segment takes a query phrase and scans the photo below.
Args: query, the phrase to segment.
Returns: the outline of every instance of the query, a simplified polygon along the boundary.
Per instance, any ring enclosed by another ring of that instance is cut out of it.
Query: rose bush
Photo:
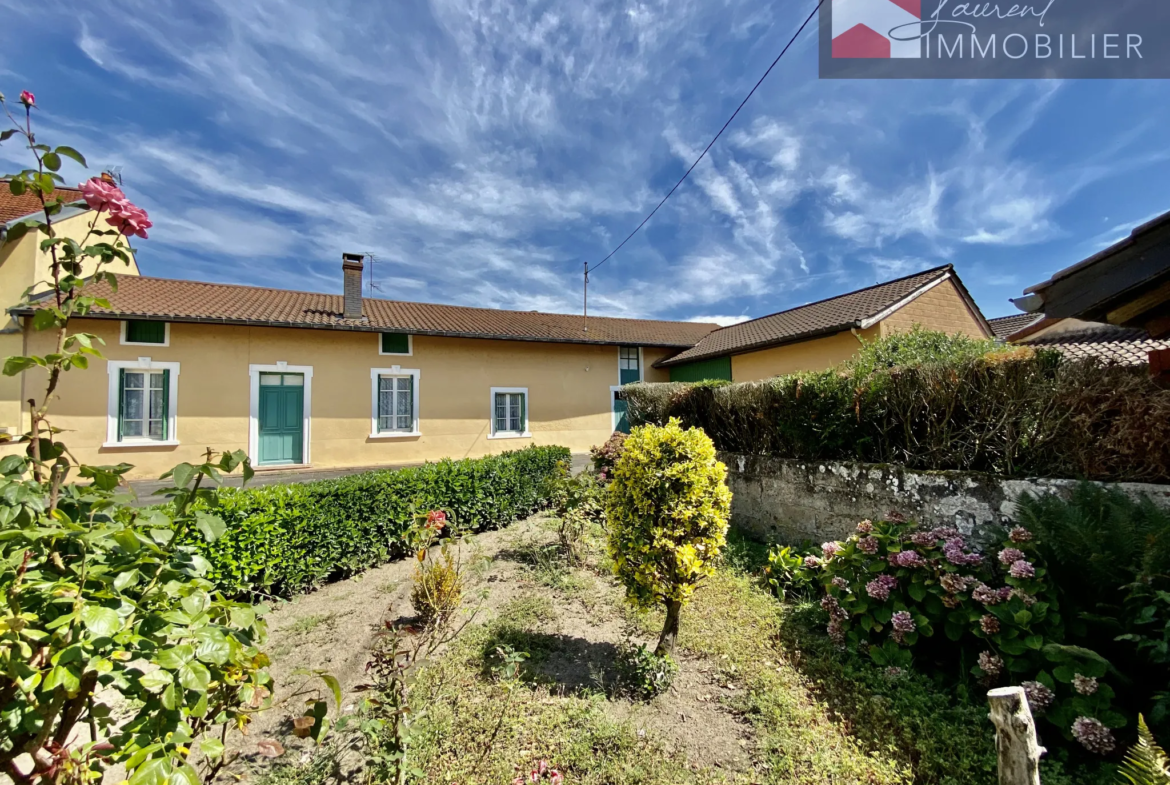
[[[1007,682],[1023,682],[1033,710],[1090,751],[1103,753],[1113,748],[1111,730],[1126,725],[1125,717],[1113,707],[1114,689],[1104,681],[1109,663],[1090,649],[1064,645],[1064,626],[1053,585],[1038,554],[1034,534],[1022,527],[1012,528],[986,554],[953,527],[921,528],[912,523],[897,519],[877,522],[863,521],[848,539],[822,544],[820,553],[807,556],[801,569],[824,587],[821,606],[829,616],[827,632],[833,640],[871,658],[879,667],[904,668],[917,658],[938,663],[944,672],[956,661],[970,663],[969,671],[985,688]]]
[[[59,236],[54,223],[66,200],[57,194],[64,158],[85,166],[85,158],[71,147],[38,143],[30,119],[36,98],[24,90],[20,120],[3,107],[14,127],[0,132],[0,142],[22,139],[36,166],[5,177],[12,195],[32,194],[41,206],[40,214],[11,225],[4,242],[15,243],[32,231],[50,261],[48,293],[38,298],[31,328],[56,334],[54,350],[42,356],[7,357],[4,375],[31,374],[29,385],[44,381],[43,396],[28,401],[30,430],[15,440],[26,452],[0,459],[0,770],[17,783],[95,781],[109,764],[122,764],[130,783],[196,783],[224,765],[227,732],[246,727],[252,715],[272,702],[260,608],[226,600],[206,578],[209,565],[190,540],[215,541],[226,529],[216,510],[216,489],[225,473],[241,468],[246,480],[252,472],[245,453],[207,454],[199,465],[183,463],[164,475],[170,486],[159,492],[166,503],[151,509],[130,506],[123,477],[132,466],[89,466],[76,463],[51,421],[50,406],[63,373],[86,369],[91,358],[101,358],[99,337],[69,330],[71,320],[108,303],[85,292],[96,279],[117,287],[111,265],[130,262],[132,250],[123,238],[146,235],[150,219],[115,186],[93,178],[80,186],[93,215],[83,239]],[[200,774],[191,763],[192,750],[198,748],[206,765]]]

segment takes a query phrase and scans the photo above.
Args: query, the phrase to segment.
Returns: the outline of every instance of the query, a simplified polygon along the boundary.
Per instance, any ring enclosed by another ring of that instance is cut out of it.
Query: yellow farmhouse
[[[335,468],[401,464],[450,457],[473,457],[532,444],[557,444],[581,453],[602,442],[620,425],[624,403],[616,392],[623,382],[668,380],[668,373],[651,368],[658,359],[693,345],[716,325],[578,316],[459,307],[361,298],[361,257],[343,262],[344,296],[142,277],[120,279],[116,294],[103,282],[93,288],[112,305],[72,324],[74,330],[101,336],[107,361],[65,375],[51,419],[80,461],[91,464],[131,463],[136,467],[130,477],[154,477],[181,461],[194,461],[204,451],[246,448],[257,468]],[[44,372],[24,372],[22,399],[42,395]],[[51,335],[26,329],[27,353],[48,352]]]
[[[132,463],[131,478],[155,477],[182,461],[195,462],[204,450],[247,450],[256,468],[288,470],[389,466],[446,458],[474,457],[533,444],[558,444],[582,453],[626,426],[622,384],[705,378],[757,379],[797,370],[826,368],[852,355],[863,341],[916,325],[973,335],[991,335],[985,321],[949,266],[723,329],[709,324],[510,311],[362,298],[362,257],[346,254],[343,263],[343,294],[336,295],[136,276],[122,277],[115,293],[104,281],[93,288],[111,304],[73,322],[73,330],[99,335],[106,360],[65,375],[52,408],[51,425],[62,429],[75,457],[85,464]],[[46,354],[52,335],[31,330],[31,310],[13,310],[24,331],[9,335],[23,344],[7,353]],[[23,401],[43,395],[44,373],[35,369],[22,374],[8,400]]]
[[[40,200],[30,192],[17,196],[10,193],[6,181],[0,180],[0,305],[6,312],[21,300],[25,291],[31,288],[35,293],[49,288],[51,260],[48,254],[40,250],[39,243],[43,236],[30,232],[16,239],[9,239],[16,225],[32,217],[43,218]],[[50,199],[63,198],[67,203],[53,219],[58,237],[68,237],[80,242],[84,239],[93,215],[83,202],[80,190],[58,187]],[[23,432],[21,386],[21,378],[0,376],[0,433],[17,434]],[[0,358],[23,354],[23,336],[21,323],[7,316],[0,324]],[[128,266],[119,264],[112,271],[120,275],[138,275],[138,267],[133,263]],[[86,269],[83,274],[92,274],[93,269]]]
[[[710,332],[692,347],[659,361],[656,367],[668,371],[672,381],[695,381],[705,379],[724,379],[738,382],[759,380],[793,372],[826,369],[853,356],[862,341],[871,341],[919,325],[933,330],[979,338],[992,338],[994,333],[950,264],[937,268]]]

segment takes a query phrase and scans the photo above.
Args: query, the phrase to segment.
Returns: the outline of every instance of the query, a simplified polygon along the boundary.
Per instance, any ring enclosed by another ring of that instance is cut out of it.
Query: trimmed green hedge
[[[548,480],[557,472],[557,463],[570,460],[570,450],[560,447],[533,447],[478,459],[448,460],[407,469],[378,471],[309,483],[222,490],[217,511],[227,525],[227,533],[211,544],[193,536],[192,541],[212,565],[208,576],[228,595],[293,595],[331,579],[346,576],[403,555],[403,539],[416,511],[442,509],[452,517],[459,533],[496,528],[528,515],[547,504]]]
[[[631,424],[664,424],[672,417],[706,431],[719,450],[811,461],[837,460],[901,464],[913,469],[980,471],[1008,477],[1042,476],[1117,481],[1170,482],[1170,391],[1156,385],[1146,369],[1064,359],[1055,352],[1024,347],[997,347],[987,342],[919,330],[864,345],[855,359],[826,371],[790,374],[752,383],[636,384],[624,387]]]

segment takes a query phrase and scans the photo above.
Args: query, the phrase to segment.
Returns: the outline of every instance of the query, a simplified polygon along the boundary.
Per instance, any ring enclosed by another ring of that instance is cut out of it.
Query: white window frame
[[[142,357],[132,361],[107,361],[108,383],[107,431],[103,448],[171,447],[180,445],[177,429],[178,395],[180,362],[155,362],[149,357]],[[167,440],[156,440],[140,437],[118,440],[119,402],[119,383],[122,370],[147,371],[169,371],[167,427]],[[156,347],[160,344],[149,344]]]
[[[530,426],[531,418],[531,403],[527,387],[491,387],[490,391],[489,404],[489,426],[488,439],[506,439],[531,438]],[[518,393],[524,395],[525,429],[522,433],[508,432],[495,432],[495,396],[502,393],[514,394]]]
[[[122,320],[120,324],[120,345],[131,346],[170,347],[170,339],[171,325],[170,321],[164,322],[164,341],[161,343],[154,343],[130,341],[127,338],[128,320]],[[151,320],[132,320],[135,321],[153,321]]]
[[[421,370],[417,369],[404,369],[397,365],[389,368],[371,368],[371,424],[370,439],[390,439],[413,438],[421,436],[419,425],[420,387]],[[384,376],[395,377],[404,377],[408,376],[412,378],[412,392],[413,424],[411,431],[379,431],[378,427],[379,399],[379,379]]]
[[[644,371],[645,367],[643,353],[643,347],[636,347],[638,354],[638,371],[639,375],[638,379],[639,383],[644,381]],[[619,387],[621,384],[621,374],[622,370],[621,365],[622,361],[621,352],[622,348],[633,348],[631,347],[623,347],[619,346],[617,356],[617,382]]]
[[[406,334],[408,341],[408,351],[404,353],[394,352],[386,352],[382,351],[382,335],[385,333],[376,333],[378,354],[381,356],[413,356],[413,334]]]
[[[258,470],[269,468],[259,466],[259,401],[260,377],[261,373],[300,374],[304,377],[302,439],[302,464],[275,464],[270,468],[284,470],[311,466],[310,446],[311,442],[311,411],[313,366],[298,366],[290,365],[285,362],[278,362],[274,364],[252,364],[248,365],[250,378],[249,433],[248,454],[254,467]]]

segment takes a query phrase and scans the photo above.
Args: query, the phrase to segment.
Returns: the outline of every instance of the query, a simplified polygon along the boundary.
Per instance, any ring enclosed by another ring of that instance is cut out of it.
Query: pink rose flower
[[[105,209],[113,204],[127,203],[128,199],[117,185],[97,177],[93,177],[78,186],[82,193],[88,207],[95,210]]]
[[[32,107],[36,105],[35,96],[29,91],[25,90],[20,93],[19,101],[27,107]]]

